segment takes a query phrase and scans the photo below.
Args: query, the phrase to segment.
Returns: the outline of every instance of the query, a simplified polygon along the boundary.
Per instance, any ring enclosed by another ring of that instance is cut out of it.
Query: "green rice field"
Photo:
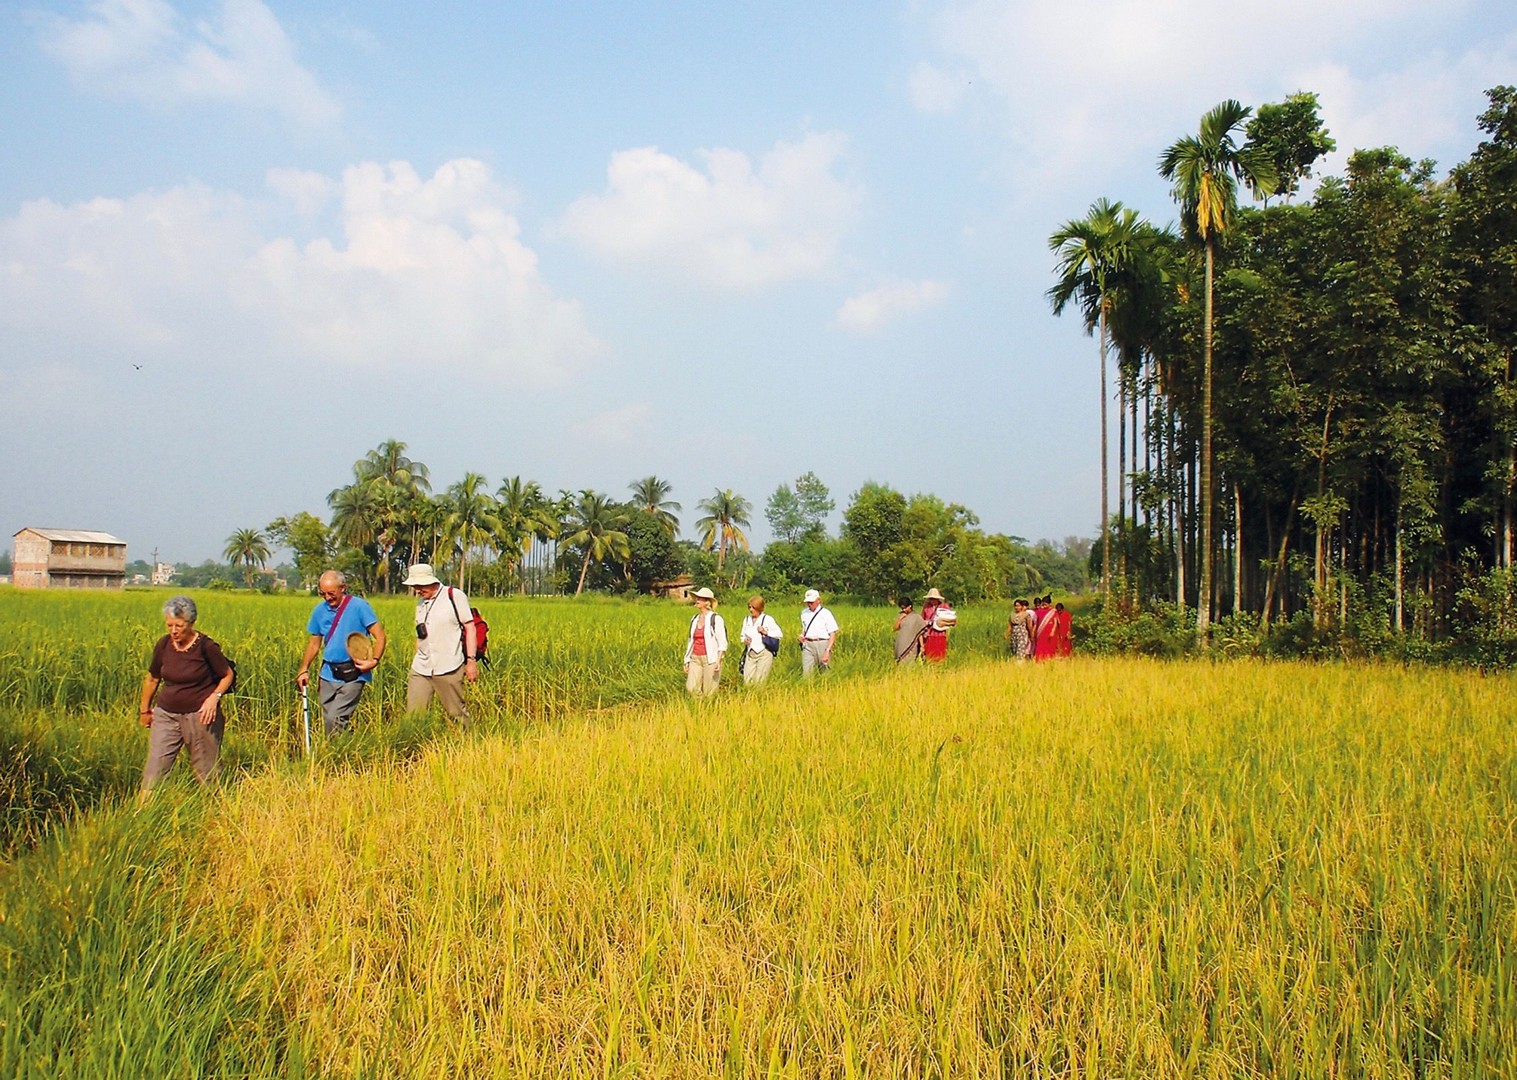
[[[789,646],[770,686],[686,701],[679,666],[688,607],[626,602],[485,601],[496,662],[474,693],[477,722],[467,733],[401,715],[407,640],[399,632],[351,743],[300,756],[295,673],[309,599],[202,594],[200,623],[240,664],[222,785],[169,784],[141,809],[131,799],[145,741],[131,713],[165,593],[83,597],[0,592],[0,726],[6,734],[7,863],[0,871],[0,1074],[20,1076],[1171,1077],[1478,1077],[1517,1076],[1517,676],[1426,668],[1082,658],[1036,666],[1005,659],[1001,609],[965,609],[946,667],[893,670],[889,610],[841,609],[837,671],[808,685]],[[386,626],[408,631],[409,601],[379,600]],[[796,604],[770,608],[791,630]]]

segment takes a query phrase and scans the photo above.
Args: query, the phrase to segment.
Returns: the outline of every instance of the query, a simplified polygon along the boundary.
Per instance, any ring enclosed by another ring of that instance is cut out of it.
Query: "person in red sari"
[[[1055,657],[1066,658],[1072,656],[1072,615],[1061,601],[1055,605],[1054,612],[1055,629],[1054,638]]]
[[[948,632],[947,626],[952,624],[940,625],[944,621],[939,618],[939,611],[951,613],[952,609],[937,588],[932,588],[927,593],[922,607],[921,616],[926,625],[922,643],[922,657],[931,662],[941,662],[946,659]]]
[[[1056,654],[1057,615],[1051,604],[1051,595],[1037,598],[1034,606],[1033,655],[1034,660],[1040,662],[1053,658]]]

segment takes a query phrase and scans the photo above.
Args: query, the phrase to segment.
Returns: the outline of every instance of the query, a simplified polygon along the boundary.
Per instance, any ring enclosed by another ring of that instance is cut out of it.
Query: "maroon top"
[[[181,652],[174,648],[169,635],[164,635],[155,646],[149,668],[149,675],[161,681],[155,704],[169,712],[180,713],[196,712],[230,670],[230,666],[217,643],[202,632],[188,650]]]

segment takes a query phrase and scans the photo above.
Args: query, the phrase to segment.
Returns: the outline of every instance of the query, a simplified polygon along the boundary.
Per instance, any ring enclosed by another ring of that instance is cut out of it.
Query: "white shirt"
[[[803,607],[800,618],[803,637],[808,640],[817,639],[826,639],[839,632],[839,625],[830,611],[824,606],[818,606],[814,613],[810,608]]]
[[[750,614],[744,619],[741,627],[740,640],[751,651],[756,653],[765,650],[760,636],[766,635],[778,638],[782,637],[781,627],[773,617],[765,613],[756,618]]]
[[[708,662],[720,662],[728,647],[724,620],[720,615],[712,611],[708,611],[704,637]],[[694,634],[700,613],[691,619],[684,659],[685,664],[690,662],[693,656]]]
[[[411,670],[419,674],[431,676],[451,673],[464,665],[465,658],[462,626],[472,621],[470,602],[467,596],[459,590],[441,584],[431,600],[418,597],[415,622],[427,627],[427,637],[416,641],[416,651]]]

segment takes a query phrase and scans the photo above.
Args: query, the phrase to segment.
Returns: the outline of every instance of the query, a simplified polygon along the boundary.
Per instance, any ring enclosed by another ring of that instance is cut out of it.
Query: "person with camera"
[[[407,711],[418,712],[426,709],[436,695],[447,714],[461,723],[467,724],[469,716],[463,693],[465,680],[472,683],[479,679],[477,633],[468,597],[459,590],[443,585],[429,564],[418,563],[411,566],[402,584],[412,589],[417,598],[415,621],[416,651],[408,677]]]
[[[371,682],[386,645],[386,635],[371,605],[365,599],[349,594],[345,576],[334,568],[322,573],[318,583],[319,600],[308,621],[309,637],[296,679],[297,685],[303,689],[308,685],[310,668],[319,651],[322,655],[318,693],[328,737],[347,731],[366,685]]]

